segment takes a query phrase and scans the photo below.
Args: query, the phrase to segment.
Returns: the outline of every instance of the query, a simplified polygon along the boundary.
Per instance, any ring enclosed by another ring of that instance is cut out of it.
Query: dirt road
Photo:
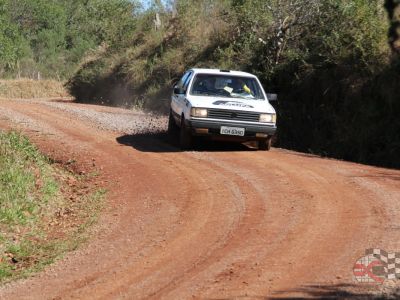
[[[367,292],[381,291],[394,285],[370,286],[354,283],[352,269],[356,260],[363,255],[366,248],[380,248],[389,251],[400,251],[400,172],[311,156],[277,149],[267,152],[254,151],[243,146],[205,145],[199,151],[182,152],[166,142],[164,135],[146,132],[148,122],[153,131],[166,126],[166,120],[120,109],[75,104],[66,102],[4,101],[0,102],[0,128],[12,126],[24,129],[45,152],[60,159],[74,158],[83,169],[95,160],[101,173],[101,182],[108,190],[108,204],[89,243],[34,277],[0,288],[0,299],[136,299],[143,298],[166,299],[261,299],[267,297],[326,297],[333,296],[364,297]]]

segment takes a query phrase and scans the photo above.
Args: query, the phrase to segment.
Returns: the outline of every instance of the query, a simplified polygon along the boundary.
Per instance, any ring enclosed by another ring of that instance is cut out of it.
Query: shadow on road
[[[250,295],[235,297],[235,299],[255,299],[262,300],[266,299],[287,300],[299,300],[322,299],[343,299],[362,300],[366,299],[373,300],[377,300],[400,299],[400,289],[394,290],[386,294],[378,294],[377,292],[378,288],[371,286],[364,286],[348,284],[338,284],[334,285],[309,285],[301,287],[297,289],[293,289],[275,292],[268,296],[260,296]],[[221,300],[224,298],[219,298],[217,299]]]
[[[336,284],[334,285],[308,285],[300,287],[300,288],[276,292],[268,299],[287,299],[285,300],[294,299],[353,299],[357,300],[366,299],[372,299],[376,300],[381,299],[399,299],[400,295],[400,290],[394,290],[386,294],[376,293],[380,290],[377,286],[367,285],[343,284]],[[296,295],[296,294],[301,296],[284,296],[287,295]]]
[[[179,147],[178,142],[178,138],[171,138],[165,131],[160,133],[149,133],[126,135],[121,136],[116,139],[119,144],[132,147],[139,151],[144,152],[167,153],[183,151]],[[193,151],[204,152],[223,152],[246,151],[255,151],[256,149],[250,145],[240,144],[241,143],[225,142],[213,141],[205,139],[197,139],[194,146]]]

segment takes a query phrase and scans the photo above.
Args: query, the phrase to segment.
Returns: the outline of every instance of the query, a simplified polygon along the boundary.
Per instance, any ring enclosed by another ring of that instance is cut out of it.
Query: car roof
[[[238,76],[257,77],[253,74],[249,73],[240,71],[226,70],[215,69],[197,68],[192,68],[191,70],[196,74],[216,74],[229,75]]]

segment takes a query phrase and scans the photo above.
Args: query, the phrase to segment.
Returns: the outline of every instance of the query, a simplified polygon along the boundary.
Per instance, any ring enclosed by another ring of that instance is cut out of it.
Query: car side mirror
[[[179,95],[179,94],[183,94],[182,90],[177,86],[175,86],[173,91],[175,95],[176,94]]]
[[[272,102],[277,101],[278,101],[278,96],[277,94],[269,93],[267,95],[268,101]]]

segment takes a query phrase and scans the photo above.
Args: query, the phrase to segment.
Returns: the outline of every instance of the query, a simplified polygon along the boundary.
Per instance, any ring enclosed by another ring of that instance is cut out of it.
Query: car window
[[[191,91],[191,95],[220,97],[233,98],[239,98],[255,100],[263,100],[265,99],[258,81],[253,77],[227,75],[209,74],[197,74],[193,82]]]
[[[187,75],[185,82],[184,80],[183,89],[186,94],[187,89],[191,79],[192,79],[193,75],[193,72],[191,72],[190,72],[188,77]]]
[[[181,89],[183,89],[184,84],[186,80],[191,73],[192,72],[186,72],[182,77],[178,83],[177,82],[177,87]]]

